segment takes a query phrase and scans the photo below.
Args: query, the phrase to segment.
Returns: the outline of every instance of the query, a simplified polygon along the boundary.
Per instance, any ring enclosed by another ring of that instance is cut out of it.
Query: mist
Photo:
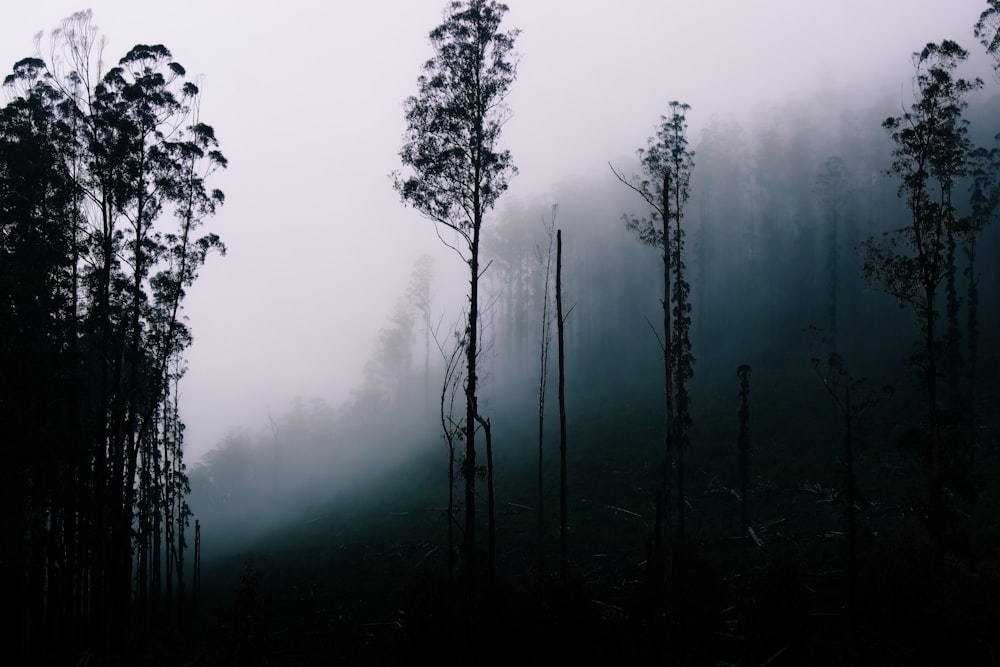
[[[414,260],[425,252],[436,258],[441,280],[460,280],[461,267],[444,251],[426,220],[399,204],[388,174],[396,170],[403,125],[401,106],[429,53],[426,33],[441,16],[436,2],[249,8],[236,14],[223,7],[181,2],[169,15],[93,2],[95,22],[108,39],[107,58],[135,43],[164,43],[201,82],[203,118],[216,128],[231,165],[215,183],[228,197],[212,224],[229,248],[228,256],[209,261],[185,303],[194,336],[182,398],[191,461],[198,459],[233,429],[263,427],[266,411],[283,412],[297,396],[341,403],[360,380],[372,342]],[[640,1],[617,7],[603,2],[512,3],[508,20],[521,30],[519,76],[509,101],[513,114],[503,136],[519,167],[507,200],[553,199],[552,189],[561,182],[604,178],[608,160],[620,164],[642,145],[672,98],[692,104],[692,137],[715,118],[746,120],[822,94],[830,115],[850,100],[880,95],[898,107],[912,96],[910,52],[949,35],[971,46],[970,26],[980,9],[974,0],[951,4],[946,12],[933,0],[880,3],[848,2],[818,10],[800,2],[717,3],[709,10]],[[31,36],[58,26],[78,6],[65,1],[9,9],[4,20],[0,58],[9,64],[35,51]],[[986,57],[971,49],[983,72]]]
[[[863,242],[909,224],[910,212],[891,169],[894,143],[882,123],[915,102],[913,53],[928,43],[954,38],[971,53],[958,75],[985,81],[966,97],[969,139],[992,148],[1000,116],[1000,91],[990,59],[971,33],[982,1],[856,0],[822,5],[794,0],[695,2],[511,1],[503,25],[517,29],[517,72],[502,140],[519,171],[483,225],[479,407],[491,419],[503,565],[510,572],[535,568],[531,510],[544,501],[547,533],[537,561],[557,556],[558,400],[554,357],[541,367],[543,310],[551,315],[552,288],[545,279],[554,228],[562,230],[566,375],[573,512],[582,517],[572,532],[581,582],[601,579],[602,604],[625,615],[648,562],[663,439],[663,261],[659,250],[640,243],[623,218],[649,215],[649,206],[614,175],[640,173],[639,157],[674,99],[689,104],[687,136],[695,163],[683,219],[691,311],[691,544],[706,550],[705,571],[727,567],[725,541],[739,531],[732,505],[739,365],[752,365],[755,483],[764,497],[756,524],[766,540],[788,546],[774,561],[829,565],[830,554],[797,545],[820,534],[842,536],[840,518],[825,506],[803,517],[774,498],[841,487],[841,422],[818,361],[833,346],[850,375],[893,392],[864,413],[861,476],[874,495],[867,508],[873,540],[920,515],[918,456],[904,421],[921,407],[918,317],[863,276]],[[463,411],[462,381],[451,366],[467,315],[469,274],[452,233],[404,204],[393,186],[405,130],[404,103],[432,52],[426,35],[443,16],[440,1],[297,4],[233,8],[184,0],[162,14],[145,7],[92,2],[110,63],[134,43],[163,43],[200,83],[200,116],[214,128],[230,166],[213,177],[226,202],[208,224],[227,249],[211,255],[184,299],[183,318],[193,335],[177,390],[192,514],[204,536],[199,555],[217,581],[209,604],[226,605],[237,563],[266,563],[279,581],[272,590],[291,590],[296,567],[327,583],[317,563],[333,561],[372,526],[401,537],[377,555],[405,553],[407,572],[443,563],[449,456],[446,425]],[[978,239],[977,458],[988,478],[1000,457],[1000,345],[1000,227],[994,219]],[[62,1],[8,9],[0,33],[0,65],[45,52],[48,32],[78,8]],[[754,626],[753,659],[768,659],[782,642]],[[538,461],[539,373],[546,373],[543,462]],[[956,210],[967,216],[970,178],[965,174],[956,188]],[[359,611],[339,611],[358,627],[381,623]],[[760,528],[785,519],[789,538]],[[992,486],[969,521],[996,499]]]

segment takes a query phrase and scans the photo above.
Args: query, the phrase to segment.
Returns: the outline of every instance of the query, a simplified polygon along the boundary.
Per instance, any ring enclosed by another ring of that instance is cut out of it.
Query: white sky
[[[57,27],[63,18],[88,6],[108,42],[105,59],[113,63],[137,43],[163,43],[191,75],[203,74],[202,119],[214,127],[231,167],[216,180],[228,202],[206,227],[219,233],[230,250],[227,258],[211,257],[186,305],[196,341],[188,353],[189,371],[182,386],[182,407],[191,459],[212,447],[232,426],[259,427],[268,413],[280,414],[296,394],[339,402],[358,381],[371,339],[404,289],[414,260],[422,251],[438,256],[437,271],[464,279],[454,254],[443,252],[430,224],[399,203],[388,174],[399,167],[398,152],[404,127],[402,102],[415,91],[420,66],[431,54],[426,34],[440,22],[445,0],[211,1],[174,0],[164,3],[94,0],[86,6],[63,0],[38,0],[30,3],[6,3],[0,11],[0,77],[21,57],[34,55],[33,35]],[[910,54],[928,42],[952,38],[976,54],[980,49],[970,30],[986,0],[508,0],[507,28],[521,28],[519,76],[509,100],[514,116],[505,128],[505,140],[520,170],[507,197],[533,197],[574,176],[596,173],[643,144],[672,99],[689,102],[692,131],[714,115],[743,119],[769,99],[809,95],[825,80],[850,91],[878,84],[910,100]]]

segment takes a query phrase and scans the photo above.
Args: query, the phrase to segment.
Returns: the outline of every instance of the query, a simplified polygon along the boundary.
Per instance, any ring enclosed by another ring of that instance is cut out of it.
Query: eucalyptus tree
[[[824,163],[823,171],[818,174],[816,180],[817,191],[824,208],[824,216],[827,228],[825,242],[827,252],[828,306],[828,327],[833,348],[837,349],[840,250],[844,230],[847,181],[846,169],[842,159],[837,156],[830,156]]]
[[[105,217],[103,248],[117,248],[114,259],[106,254],[102,259],[116,263],[114,281],[108,280],[113,268],[106,266],[100,301],[115,299],[119,315],[113,323],[106,319],[111,347],[121,352],[111,357],[109,422],[114,425],[107,444],[111,465],[109,506],[111,529],[113,596],[120,611],[128,608],[129,582],[132,577],[132,517],[136,500],[136,477],[141,452],[148,460],[156,456],[155,427],[156,412],[166,391],[168,361],[188,345],[190,337],[178,314],[181,300],[210,251],[223,249],[216,234],[200,235],[197,230],[223,200],[221,192],[207,188],[205,179],[227,162],[218,149],[213,129],[197,118],[198,89],[165,46],[140,44],[132,48],[95,86],[90,114],[91,142],[96,180],[93,191]],[[171,226],[163,218],[171,211],[177,221]]]
[[[626,227],[635,233],[641,243],[661,249],[663,265],[663,337],[660,341],[664,363],[664,440],[665,450],[663,494],[665,530],[656,526],[657,540],[669,545],[671,529],[671,479],[676,448],[678,463],[678,532],[683,537],[683,448],[690,419],[687,383],[692,375],[693,358],[689,339],[690,319],[689,288],[684,274],[682,222],[689,192],[694,153],[688,148],[686,114],[690,106],[673,100],[669,119],[663,116],[656,136],[649,139],[648,147],[637,151],[643,176],[627,177],[612,166],[612,171],[621,182],[641,196],[651,209],[648,217],[624,216]],[[666,534],[661,540],[661,529]]]
[[[73,261],[78,242],[75,200],[65,153],[73,144],[72,132],[62,119],[60,94],[45,77],[44,65],[38,58],[20,60],[4,82],[10,101],[0,109],[0,379],[0,420],[4,425],[4,446],[0,448],[0,467],[5,472],[0,491],[0,522],[4,535],[0,555],[11,577],[9,609],[15,652],[50,636],[55,638],[74,621],[73,585],[80,559],[86,556],[74,536],[83,528],[74,502],[79,480],[88,471],[78,435],[86,429],[78,417],[83,394],[76,338],[77,278]]]
[[[668,600],[666,622],[667,643],[679,656],[681,635],[673,633],[673,624],[678,620],[675,611],[680,606],[672,586],[678,575],[672,553],[672,479],[676,449],[678,537],[683,542],[685,506],[683,453],[690,423],[688,381],[693,375],[693,359],[689,335],[691,320],[688,284],[685,277],[683,260],[684,232],[682,225],[685,206],[688,200],[694,153],[688,148],[686,114],[690,106],[672,100],[670,117],[662,117],[656,136],[649,139],[647,148],[637,150],[643,175],[629,178],[612,166],[612,171],[620,181],[640,196],[651,207],[648,217],[624,216],[626,227],[635,233],[641,242],[661,250],[663,267],[663,337],[660,341],[664,365],[664,458],[662,488],[657,489],[654,535],[655,550],[650,559],[653,585],[662,585]],[[662,567],[662,578],[654,570]]]
[[[1000,83],[1000,0],[987,0],[987,8],[983,10],[974,26],[974,33],[989,54],[995,61],[995,76]]]
[[[480,244],[482,227],[486,213],[493,208],[516,171],[510,152],[500,147],[501,130],[510,113],[505,101],[516,76],[517,61],[513,49],[518,30],[501,31],[501,23],[508,7],[494,0],[472,0],[450,3],[444,11],[444,21],[428,35],[435,54],[423,65],[423,73],[418,79],[418,93],[405,101],[406,130],[400,156],[407,174],[396,173],[393,183],[402,200],[435,223],[435,228],[442,241],[460,255],[469,268],[469,291],[466,329],[464,338],[466,362],[464,444],[465,513],[463,549],[468,563],[474,558],[476,529],[475,514],[476,440],[477,424],[484,424],[478,408],[477,379],[477,356],[479,352],[479,281],[483,270],[480,264]],[[446,240],[441,231],[452,236]]]
[[[0,200],[5,220],[17,222],[12,236],[4,228],[2,285],[32,285],[32,301],[59,342],[32,362],[31,377],[51,395],[37,405],[57,405],[58,426],[36,408],[25,412],[43,417],[15,446],[45,453],[44,479],[35,489],[59,488],[58,497],[32,491],[26,497],[43,505],[27,516],[47,517],[29,542],[46,545],[44,552],[23,551],[30,585],[27,598],[35,610],[31,628],[58,628],[105,644],[159,608],[163,549],[182,567],[187,482],[182,459],[182,430],[176,408],[176,381],[183,369],[182,353],[192,339],[180,312],[184,296],[210,251],[224,249],[217,236],[198,230],[223,200],[222,193],[207,186],[207,178],[226,163],[212,129],[197,118],[199,91],[163,45],[137,45],[105,73],[100,39],[89,12],[79,12],[52,33],[50,54],[21,60],[4,82],[12,97],[0,114]],[[32,331],[35,349],[52,339],[25,319],[34,311],[3,296],[3,324],[11,315],[12,331]],[[42,231],[45,245],[15,242]]]
[[[957,78],[954,71],[969,53],[953,41],[946,40],[938,44],[930,43],[913,56],[916,73],[917,100],[899,116],[888,117],[882,125],[890,132],[895,145],[890,173],[899,179],[898,195],[904,199],[910,211],[909,225],[885,233],[881,239],[872,238],[863,243],[863,272],[868,281],[914,309],[923,339],[917,364],[926,394],[927,426],[923,437],[926,455],[930,536],[938,549],[944,524],[944,499],[941,420],[938,380],[942,371],[953,377],[958,361],[954,350],[958,307],[954,286],[954,244],[962,226],[951,197],[959,176],[963,176],[972,149],[963,115],[966,94],[982,86],[982,81]],[[949,324],[943,355],[936,325],[941,287],[945,286]]]

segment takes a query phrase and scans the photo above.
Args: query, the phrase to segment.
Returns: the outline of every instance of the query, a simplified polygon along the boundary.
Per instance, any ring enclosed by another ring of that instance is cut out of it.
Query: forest
[[[835,91],[779,101],[752,117],[714,117],[689,130],[700,110],[676,100],[650,121],[648,144],[627,147],[587,178],[555,181],[544,198],[505,197],[518,157],[504,148],[508,93],[517,86],[519,33],[497,0],[449,2],[429,37],[434,57],[413,67],[415,90],[401,105],[406,126],[390,186],[442,245],[443,255],[414,257],[350,398],[338,404],[307,396],[231,431],[199,460],[185,462],[185,425],[179,402],[193,336],[183,306],[203,267],[227,252],[211,221],[226,200],[214,181],[228,163],[213,127],[202,120],[200,87],[166,46],[138,44],[110,64],[89,11],[74,14],[49,36],[48,51],[18,61],[5,79],[0,124],[0,475],[0,560],[9,576],[4,648],[27,664],[371,665],[410,662],[725,665],[996,665],[1000,650],[1000,223],[1000,1],[988,0],[967,33],[913,46],[910,96],[842,100]],[[972,71],[973,50],[991,57],[992,72]]]

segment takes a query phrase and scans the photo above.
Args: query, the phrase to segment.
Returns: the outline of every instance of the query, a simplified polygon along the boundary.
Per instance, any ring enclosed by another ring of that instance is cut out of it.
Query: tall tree
[[[518,30],[502,31],[500,27],[508,6],[491,0],[472,0],[450,3],[444,13],[444,22],[429,33],[435,55],[423,65],[424,72],[418,79],[418,94],[407,99],[404,106],[407,125],[400,157],[409,175],[395,174],[394,184],[403,201],[454,235],[442,241],[458,253],[469,268],[470,278],[466,332],[466,403],[463,474],[465,481],[465,515],[463,548],[468,564],[473,561],[476,546],[475,495],[477,423],[482,419],[478,409],[477,378],[477,357],[479,350],[479,318],[480,242],[484,217],[507,188],[510,178],[517,173],[510,152],[500,147],[501,130],[509,115],[505,100],[516,75],[516,59],[513,49]]]
[[[552,216],[546,228],[549,243],[544,251],[538,248],[540,262],[544,264],[542,299],[542,311],[540,331],[538,403],[538,449],[537,464],[538,486],[538,523],[537,532],[538,554],[538,568],[540,576],[544,574],[544,520],[543,505],[544,497],[543,474],[544,430],[545,401],[548,370],[548,356],[551,339],[550,291],[555,221],[558,204],[553,204],[552,209]]]
[[[691,321],[688,284],[684,275],[682,222],[689,193],[694,154],[688,147],[686,115],[689,105],[672,100],[670,118],[662,116],[656,136],[649,139],[647,148],[638,150],[642,175],[629,178],[612,166],[612,171],[620,181],[640,196],[651,208],[648,217],[624,216],[626,226],[643,243],[661,250],[663,269],[663,337],[661,341],[664,367],[664,456],[662,488],[657,490],[656,517],[654,529],[655,551],[650,561],[663,569],[664,592],[668,600],[666,621],[667,643],[673,651],[681,651],[671,628],[676,620],[677,597],[672,590],[676,575],[671,543],[674,537],[672,527],[673,500],[672,479],[676,458],[677,490],[677,537],[683,541],[685,506],[683,453],[690,421],[688,383],[694,372],[689,333]]]
[[[661,250],[663,267],[663,337],[660,341],[664,359],[665,435],[664,493],[666,534],[670,534],[671,477],[674,464],[674,451],[682,436],[678,429],[687,419],[686,381],[690,376],[690,343],[687,336],[690,323],[690,308],[687,301],[688,289],[683,273],[683,231],[681,227],[684,207],[688,199],[694,153],[687,148],[686,113],[690,106],[675,101],[670,103],[671,117],[663,117],[656,136],[649,139],[648,147],[637,151],[643,175],[629,178],[612,167],[612,171],[620,181],[642,197],[652,210],[648,217],[625,216],[626,227],[635,233],[641,242]],[[673,408],[677,400],[677,413]]]
[[[987,8],[983,10],[974,26],[974,33],[989,55],[995,60],[995,76],[1000,83],[1000,0],[987,0]]]
[[[824,216],[827,228],[825,237],[828,289],[828,329],[832,346],[837,350],[838,312],[838,298],[840,253],[845,215],[847,176],[843,160],[837,156],[831,156],[825,161],[823,170],[817,177],[816,182],[818,193],[824,207]]]
[[[560,573],[565,578],[568,573],[568,513],[567,490],[567,432],[565,390],[564,333],[565,319],[562,296],[562,246],[561,229],[556,229],[556,283],[555,288],[557,335],[558,394],[560,438]]]
[[[923,434],[928,488],[929,530],[937,557],[941,557],[941,539],[945,520],[941,421],[938,382],[942,369],[951,376],[957,363],[954,352],[957,310],[954,292],[954,248],[960,225],[951,196],[957,180],[964,172],[971,149],[963,114],[965,106],[964,96],[982,85],[982,81],[956,78],[955,69],[969,54],[953,41],[946,40],[938,44],[931,43],[913,55],[917,96],[913,105],[900,116],[887,118],[882,125],[890,132],[895,145],[890,173],[899,179],[898,195],[904,198],[911,214],[908,225],[864,242],[863,271],[868,281],[914,309],[923,338],[918,363],[926,398],[927,426]],[[936,325],[941,286],[945,283],[950,327],[943,346]]]
[[[40,56],[19,61],[4,82],[13,96],[0,113],[0,256],[0,335],[0,366],[6,379],[23,370],[48,396],[28,387],[14,401],[0,395],[0,406],[23,412],[24,429],[14,428],[15,461],[35,450],[44,458],[25,460],[31,508],[23,509],[38,522],[16,533],[29,540],[17,548],[24,566],[26,610],[23,640],[36,644],[47,637],[104,644],[160,613],[164,572],[169,593],[172,557],[182,573],[187,480],[183,465],[175,380],[182,374],[182,354],[191,339],[180,310],[183,298],[210,250],[224,250],[217,236],[197,231],[222,201],[221,192],[207,188],[206,179],[225,163],[211,127],[197,119],[198,89],[163,45],[135,46],[110,71],[102,72],[101,41],[88,11],[72,15],[52,35],[49,62]],[[6,344],[23,331],[33,339],[22,362],[31,367],[13,368]],[[36,293],[23,304],[20,286]]]
[[[844,359],[836,350],[831,340],[822,335],[821,330],[815,327],[810,327],[805,330],[829,350],[824,355],[814,351],[811,356],[811,365],[831,398],[844,425],[844,460],[843,495],[845,503],[845,533],[847,545],[848,609],[851,632],[856,631],[856,601],[858,565],[857,550],[859,495],[856,483],[856,447],[858,442],[857,427],[862,414],[882,399],[891,396],[893,388],[887,385],[877,390],[869,387],[865,378],[854,377],[848,370]]]

